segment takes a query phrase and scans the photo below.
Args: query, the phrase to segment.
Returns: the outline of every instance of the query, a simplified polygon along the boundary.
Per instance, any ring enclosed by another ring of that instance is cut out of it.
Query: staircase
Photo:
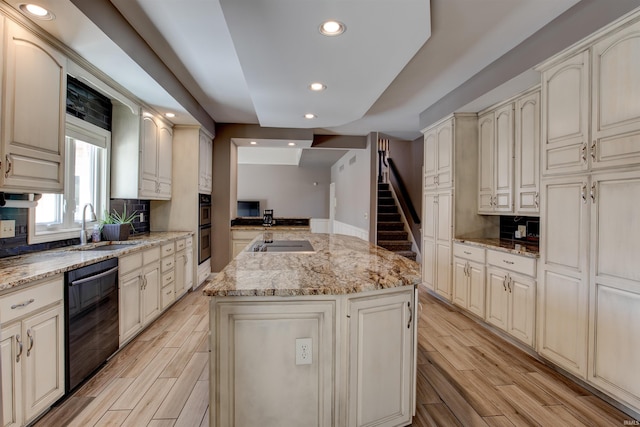
[[[377,238],[377,245],[413,260],[416,260],[416,253],[411,250],[413,244],[408,239],[408,234],[402,221],[400,213],[398,213],[398,208],[387,183],[378,183],[378,197]]]

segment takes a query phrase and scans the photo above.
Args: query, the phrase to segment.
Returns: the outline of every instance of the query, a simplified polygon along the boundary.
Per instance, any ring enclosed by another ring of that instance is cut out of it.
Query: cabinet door
[[[396,426],[410,424],[412,417],[412,387],[413,383],[412,344],[414,323],[412,318],[413,304],[413,289],[405,292],[367,298],[354,298],[349,301],[349,358],[348,417],[347,426]]]
[[[590,222],[589,181],[586,176],[573,176],[565,178],[546,179],[542,181],[540,245],[540,266],[538,298],[537,339],[537,352],[565,369],[582,378],[586,378],[589,290],[589,230]]]
[[[468,262],[465,259],[454,257],[453,262],[453,281],[452,302],[457,305],[463,308],[468,308],[468,303],[469,281],[467,273]]]
[[[154,263],[144,267],[142,305],[142,310],[143,324],[145,324],[152,320],[160,314],[161,306],[161,291],[160,268],[159,264]]]
[[[436,242],[436,252],[435,275],[434,290],[448,300],[451,300],[451,277],[452,273],[451,254],[451,243],[446,243]]]
[[[186,254],[185,250],[180,252],[176,253],[175,274],[175,280],[174,284],[175,288],[175,295],[176,299],[180,297],[185,291],[186,269]]]
[[[469,261],[468,266],[468,279],[469,283],[468,302],[468,310],[473,313],[482,318],[484,318],[485,308],[485,268],[484,264]]]
[[[142,279],[140,273],[133,273],[135,274],[119,278],[119,310],[120,346],[143,327],[143,318],[141,308]]]
[[[640,373],[637,368],[640,351],[640,341],[638,333],[638,325],[640,321],[640,271],[638,267],[638,239],[640,235],[640,226],[637,220],[637,207],[640,194],[640,171],[624,173],[594,174],[592,178],[591,219],[590,296],[590,335],[591,351],[589,377],[594,383],[635,407],[640,407]]]
[[[517,100],[515,104],[515,164],[514,168],[515,172],[514,193],[515,213],[528,215],[539,213],[539,157],[540,135],[540,92],[536,91]]]
[[[158,131],[158,198],[165,199],[171,199],[172,181],[172,149],[173,135],[171,127],[164,123],[160,123]]]
[[[437,128],[431,130],[424,134],[424,190],[431,190],[436,188],[437,172]]]
[[[147,113],[143,113],[142,117],[141,136],[140,178],[140,191],[141,195],[152,198],[156,198],[159,189],[158,184],[158,145],[159,127],[154,118]]]
[[[66,58],[60,53],[17,24],[6,20],[6,42],[2,115],[3,150],[1,159],[3,167],[0,176],[0,186],[25,192],[62,192],[64,188],[64,137],[66,90]]]
[[[520,275],[510,273],[507,279],[509,303],[509,315],[507,332],[529,346],[533,346],[534,342],[535,320],[535,279]]]
[[[30,421],[43,412],[64,394],[65,382],[64,363],[64,339],[63,306],[60,304],[28,318],[23,323],[24,341],[24,393],[25,421]]]
[[[2,373],[2,409],[3,421],[2,426],[6,427],[10,426],[13,427],[22,425],[22,410],[23,406],[22,393],[22,365],[24,358],[24,342],[21,327],[21,322],[16,322],[9,325],[3,325],[0,335],[1,369]]]
[[[479,166],[478,189],[478,213],[492,213],[494,210],[494,119],[494,113],[491,112],[480,117],[478,121],[479,154],[478,152]]]
[[[592,139],[590,150],[592,168],[597,169],[605,167],[640,164],[640,105],[637,101],[640,97],[640,23],[636,22],[595,44],[593,48],[592,109]]]
[[[439,192],[436,197],[435,202],[435,211],[436,233],[435,237],[438,242],[450,245],[452,238],[452,191],[446,191],[444,192]]]
[[[453,120],[449,120],[437,128],[437,176],[436,183],[439,188],[446,188],[452,186],[452,173],[453,151]]]
[[[589,127],[589,52],[585,50],[546,70],[542,74],[542,145],[541,166],[543,175],[563,174],[588,170],[587,142]]]
[[[429,289],[434,290],[434,286],[436,278],[436,244],[434,240],[430,239],[423,239],[422,254],[422,276],[423,284]]]
[[[185,291],[188,291],[194,287],[194,268],[192,243],[189,243],[193,240],[190,238],[188,238],[188,243],[186,248],[185,257]]]
[[[506,331],[508,327],[508,313],[509,297],[506,285],[506,277],[507,273],[503,270],[488,266],[487,270],[486,321]]]
[[[513,117],[514,105],[510,103],[496,110],[494,119],[495,123],[494,148],[494,211],[499,212],[513,212],[513,169],[514,137],[514,121]]]
[[[211,193],[212,189],[212,141],[210,137],[203,132],[200,132],[199,137],[199,191],[202,193]]]

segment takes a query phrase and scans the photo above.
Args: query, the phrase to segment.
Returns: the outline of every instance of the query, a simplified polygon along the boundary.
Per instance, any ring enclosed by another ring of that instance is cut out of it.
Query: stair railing
[[[412,202],[406,187],[393,160],[389,157],[387,157],[386,160],[389,166],[389,168],[396,182],[399,192],[397,195],[402,206],[402,204],[406,206],[412,219],[415,224],[420,224],[421,222],[420,217],[417,212]]]

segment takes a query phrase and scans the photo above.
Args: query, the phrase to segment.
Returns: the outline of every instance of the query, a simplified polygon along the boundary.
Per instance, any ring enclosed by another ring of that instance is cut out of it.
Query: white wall
[[[237,179],[237,200],[259,200],[261,209],[273,209],[275,217],[329,218],[329,186],[332,173],[328,167],[306,167],[283,165],[263,165],[239,164]]]
[[[336,208],[334,225],[341,225],[338,229],[334,228],[334,232],[339,233],[341,229],[357,230],[359,236],[368,235],[370,210],[370,154],[368,149],[355,149],[349,151],[331,167],[331,181],[336,183]],[[343,234],[355,234],[351,232]]]

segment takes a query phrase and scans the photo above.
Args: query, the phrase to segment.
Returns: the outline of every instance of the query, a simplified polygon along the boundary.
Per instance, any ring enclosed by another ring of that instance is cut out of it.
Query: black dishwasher
[[[65,276],[65,337],[66,371],[65,390],[68,394],[99,368],[119,347],[118,284],[118,261],[116,257],[67,272]]]

